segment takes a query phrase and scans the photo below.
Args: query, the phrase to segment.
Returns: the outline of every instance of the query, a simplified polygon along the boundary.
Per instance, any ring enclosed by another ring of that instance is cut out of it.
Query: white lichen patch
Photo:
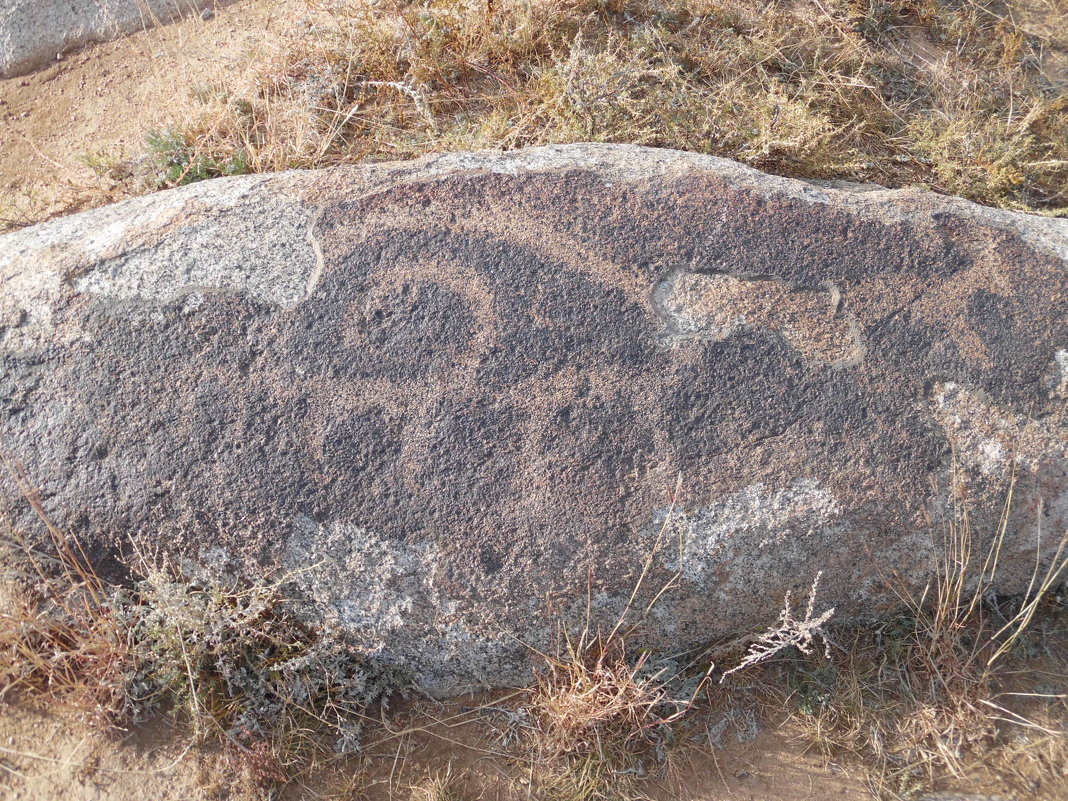
[[[386,538],[365,527],[343,521],[320,525],[305,517],[297,518],[282,557],[292,594],[305,600],[304,614],[314,623],[338,629],[353,637],[360,647],[388,662],[404,666],[421,690],[435,696],[492,686],[504,680],[517,683],[529,677],[529,646],[545,648],[550,630],[534,625],[518,633],[509,631],[493,611],[464,609],[439,588],[438,574],[447,561],[433,542],[408,542]]]
[[[394,632],[404,629],[415,631],[434,623],[445,609],[435,583],[435,572],[441,563],[436,549],[429,543],[410,544],[385,538],[368,529],[349,523],[336,522],[321,526],[306,518],[299,518],[286,545],[283,562],[287,572],[296,576],[300,585],[312,589],[316,606],[342,628],[373,640],[367,644],[373,647]]]
[[[694,582],[705,582],[720,561],[725,549],[742,539],[758,553],[789,541],[810,537],[833,526],[844,511],[835,496],[813,479],[801,478],[784,487],[770,488],[762,483],[749,486],[708,506],[690,510],[658,510],[654,515],[655,532],[662,532],[663,563],[670,569],[678,571]]]
[[[1064,349],[1060,349],[1055,351],[1053,363],[1052,375],[1050,383],[1051,394],[1057,397],[1064,398],[1068,398],[1068,350]]]
[[[952,382],[937,385],[933,397],[934,415],[952,444],[959,465],[990,477],[1005,478],[1013,464],[1033,472],[1046,462],[1068,459],[1068,431],[1054,419],[1037,420],[996,407],[979,392]]]

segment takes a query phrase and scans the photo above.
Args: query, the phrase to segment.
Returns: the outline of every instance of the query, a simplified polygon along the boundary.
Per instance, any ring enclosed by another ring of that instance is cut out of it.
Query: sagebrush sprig
[[[811,587],[804,617],[800,619],[794,617],[790,590],[785,594],[783,609],[780,613],[778,623],[772,626],[751,643],[745,656],[739,664],[722,675],[721,682],[731,675],[751,666],[764,662],[790,647],[794,647],[806,655],[811,655],[817,639],[823,640],[825,657],[830,659],[830,642],[823,627],[834,615],[836,608],[832,607],[815,616],[815,602],[822,571],[818,571]]]

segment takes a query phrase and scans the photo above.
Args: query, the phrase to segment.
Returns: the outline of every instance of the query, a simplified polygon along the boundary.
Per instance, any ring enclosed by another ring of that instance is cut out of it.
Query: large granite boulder
[[[824,186],[772,177],[726,160],[630,146],[576,145],[498,154],[450,155],[408,163],[223,179],[140,198],[0,236],[0,442],[40,490],[49,513],[105,562],[137,536],[221,568],[291,570],[290,589],[315,617],[340,624],[382,656],[406,663],[433,693],[520,681],[529,675],[529,645],[544,647],[557,621],[612,625],[650,559],[633,611],[670,583],[635,635],[652,647],[676,647],[773,621],[786,589],[802,594],[822,570],[819,608],[835,604],[840,618],[877,614],[896,599],[891,584],[927,580],[954,504],[967,507],[980,542],[992,534],[1013,473],[1018,483],[996,591],[1023,591],[1038,548],[1049,548],[1068,526],[1065,405],[1068,394],[1068,221],[997,211],[927,193]],[[0,507],[23,529],[33,524],[13,479],[0,477]]]
[[[192,13],[221,4],[221,0],[0,0],[0,78],[17,76],[45,66],[56,59],[57,55],[92,42],[106,41],[159,24],[170,22],[184,14]]]

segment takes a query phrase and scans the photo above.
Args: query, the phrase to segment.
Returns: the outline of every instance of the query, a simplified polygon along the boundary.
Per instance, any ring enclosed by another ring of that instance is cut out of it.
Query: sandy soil
[[[92,729],[70,714],[48,714],[20,707],[0,707],[0,796],[11,801],[203,801],[210,799],[254,799],[263,797],[247,761],[219,749],[190,747],[187,735],[161,719],[129,733],[111,735]],[[452,788],[463,799],[518,799],[526,796],[524,781],[508,781],[507,772],[514,769],[501,753],[488,721],[463,712],[463,701],[419,711],[414,727],[421,731],[397,735],[403,724],[367,732],[368,757],[319,770],[285,788],[280,797],[288,799],[409,799],[434,778],[449,774]],[[642,786],[650,799],[685,799],[689,801],[858,801],[869,798],[861,773],[808,754],[786,732],[764,731],[743,744],[729,737],[720,749],[692,748],[677,755],[669,777]],[[463,714],[462,723],[433,723]]]
[[[229,791],[219,794],[217,776],[223,774],[218,756],[193,751],[162,721],[120,739],[90,729],[73,717],[61,714],[47,715],[27,709],[4,706],[0,708],[0,797],[13,801],[125,801],[157,799],[161,801],[185,801],[229,797]]]
[[[185,102],[196,89],[216,76],[238,67],[250,48],[270,47],[271,33],[298,19],[304,4],[297,0],[245,0],[220,8],[209,22],[196,17],[109,43],[92,45],[37,73],[0,81],[0,229],[23,224],[119,198],[128,191],[107,167],[142,150],[145,132],[166,122],[176,104]]]
[[[516,759],[519,752],[501,739],[509,729],[498,713],[508,706],[505,700],[484,696],[439,703],[424,701],[397,704],[382,720],[365,726],[360,757],[325,762],[283,784],[263,780],[278,771],[264,756],[218,745],[192,746],[190,733],[161,718],[128,732],[104,732],[69,712],[37,710],[0,704],[0,798],[12,801],[260,801],[357,801],[476,801],[529,801],[532,796],[526,776],[530,766]],[[873,797],[864,766],[846,753],[833,761],[804,746],[810,739],[790,720],[723,729],[715,726],[723,711],[688,715],[659,778],[641,782],[639,797],[651,801],[870,801]],[[1013,760],[1011,783],[979,764],[975,773],[936,792],[906,793],[914,801],[1058,801],[1068,797],[1068,766],[1057,775],[1034,771],[1029,755],[1042,748],[1042,737],[1019,728],[1020,750]],[[426,792],[435,779],[448,778],[449,794]],[[719,730],[712,744],[708,730]]]

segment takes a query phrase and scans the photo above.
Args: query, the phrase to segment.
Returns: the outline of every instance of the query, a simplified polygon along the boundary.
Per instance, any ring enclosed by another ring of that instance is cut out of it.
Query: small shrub
[[[209,155],[199,152],[196,146],[188,144],[186,135],[174,129],[165,129],[161,131],[150,131],[146,136],[146,144],[158,163],[154,188],[177,186],[217,177],[247,174],[250,170],[245,154],[240,148],[221,156]]]
[[[782,611],[776,624],[768,628],[766,632],[753,638],[744,657],[739,664],[723,673],[721,681],[726,680],[730,675],[770,659],[788,650],[795,650],[806,656],[812,655],[817,642],[823,641],[825,658],[830,659],[830,644],[825,628],[836,610],[832,607],[816,616],[815,605],[817,592],[822,573],[818,573],[811,587],[804,617],[800,619],[795,617],[790,592],[786,594]]]
[[[217,740],[235,749],[265,777],[282,775],[308,762],[328,744],[338,753],[356,752],[366,707],[407,686],[399,670],[375,663],[338,633],[314,630],[300,620],[275,584],[190,573],[164,563],[131,565],[136,580],[124,587],[100,579],[81,549],[45,519],[39,501],[29,495],[46,523],[50,546],[47,551],[9,535],[2,541],[5,603],[0,616],[0,700],[19,698],[71,705],[102,726],[125,726],[164,710],[189,723],[198,741]]]

